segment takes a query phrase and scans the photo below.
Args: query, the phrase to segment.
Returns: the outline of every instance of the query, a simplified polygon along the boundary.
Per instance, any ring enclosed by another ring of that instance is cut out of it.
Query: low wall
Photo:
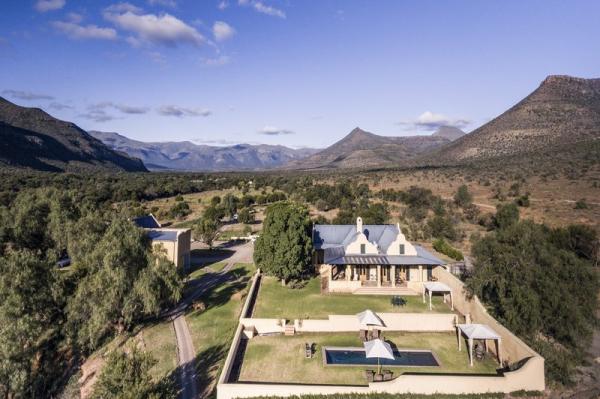
[[[380,330],[389,331],[436,332],[449,331],[455,331],[456,314],[448,313],[377,313],[386,326]],[[316,320],[318,319],[297,320],[294,322],[297,332],[357,332],[363,327],[358,321],[356,315],[331,315],[326,319]]]
[[[391,381],[373,383],[363,386],[304,385],[296,384],[238,383],[217,385],[217,399],[249,398],[260,396],[277,396],[286,397],[294,395],[359,393],[358,394],[380,393],[399,394],[461,394],[494,393],[500,392],[507,393],[520,390],[543,391],[545,387],[543,381],[537,378],[538,370],[543,367],[543,358],[529,358],[522,367],[517,370],[498,375],[485,376],[481,375],[407,374],[403,374]]]
[[[334,293],[351,293],[357,289],[361,288],[361,281],[334,280],[328,281],[328,291]]]

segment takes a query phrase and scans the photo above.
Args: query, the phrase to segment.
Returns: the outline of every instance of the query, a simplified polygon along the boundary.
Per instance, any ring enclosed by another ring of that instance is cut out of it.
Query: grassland
[[[390,296],[341,294],[330,294],[325,296],[320,294],[319,278],[310,279],[303,288],[295,289],[284,287],[275,279],[271,277],[263,277],[254,312],[254,317],[263,318],[312,319],[325,318],[332,314],[355,314],[368,309],[378,312],[410,312],[414,313],[429,312],[428,305],[423,303],[421,296],[402,296],[407,301],[403,307],[393,307]],[[443,303],[442,297],[433,297],[432,304],[433,312],[441,312],[445,313],[452,312],[449,306]]]
[[[286,382],[320,384],[365,385],[364,369],[374,367],[336,366],[324,366],[321,348],[325,346],[341,346],[362,347],[363,345],[356,333],[313,333],[294,336],[275,336],[255,337],[249,341],[243,361],[239,381]],[[391,369],[396,376],[405,372],[418,373],[462,373],[495,374],[498,363],[489,355],[482,361],[475,361],[473,367],[469,366],[467,350],[458,351],[456,337],[453,333],[390,333],[385,334],[385,339],[401,349],[425,349],[432,350],[440,363],[440,367],[384,367]],[[315,343],[317,347],[315,357],[306,359],[304,353],[304,346],[306,342]]]

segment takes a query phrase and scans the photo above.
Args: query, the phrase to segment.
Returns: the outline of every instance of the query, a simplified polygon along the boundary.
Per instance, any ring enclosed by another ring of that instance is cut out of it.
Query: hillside
[[[120,171],[147,171],[141,161],[112,150],[102,143],[71,122],[62,121],[54,118],[40,109],[22,107],[12,103],[0,97],[0,135],[2,139],[0,143],[0,166],[6,167],[27,168],[45,171]]]
[[[113,149],[124,152],[134,157],[140,158],[149,169],[156,170],[209,171],[258,170],[275,168],[295,160],[300,160],[319,150],[309,149],[292,149],[284,146],[239,144],[238,145],[221,147],[217,146],[197,145],[189,141],[179,142],[155,142],[149,143],[133,140],[117,133],[108,132],[90,131],[92,135]]]
[[[524,154],[538,154],[559,151],[583,142],[597,142],[600,137],[600,79],[585,79],[566,76],[548,76],[537,89],[517,104],[499,116],[465,136],[439,150],[419,160],[420,164],[446,165],[463,164],[481,161],[492,161],[499,158],[512,157]]]
[[[348,168],[370,168],[392,166],[415,157],[421,154],[427,153],[443,145],[448,144],[451,140],[443,135],[419,136],[392,137],[380,136],[365,131],[357,127],[341,140],[327,148],[301,161],[290,163],[286,168],[297,169],[325,169]]]

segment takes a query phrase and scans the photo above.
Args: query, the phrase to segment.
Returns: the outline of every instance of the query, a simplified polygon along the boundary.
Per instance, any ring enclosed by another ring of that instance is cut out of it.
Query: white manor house
[[[423,248],[408,241],[398,225],[363,225],[362,218],[358,217],[355,225],[315,225],[313,229],[313,244],[315,251],[313,261],[315,268],[322,276],[322,292],[343,292],[359,294],[387,294],[420,295],[423,291],[423,283],[435,280],[432,269],[445,263]]]

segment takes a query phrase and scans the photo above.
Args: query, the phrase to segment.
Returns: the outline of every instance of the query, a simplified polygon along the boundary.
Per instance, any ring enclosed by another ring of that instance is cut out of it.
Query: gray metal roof
[[[322,225],[316,224],[313,230],[313,245],[315,249],[324,249],[344,245],[350,242],[357,235],[356,225]],[[370,242],[374,242],[378,245],[381,252],[385,253],[390,245],[398,235],[399,231],[397,225],[363,225],[363,232]]]
[[[415,246],[417,250],[417,256],[401,255],[346,255],[335,258],[325,259],[326,263],[336,265],[418,265],[441,265],[445,263],[421,247]]]
[[[147,233],[148,237],[152,240],[161,241],[177,241],[177,231],[154,230],[148,230]]]
[[[150,215],[139,217],[132,220],[134,224],[141,228],[160,228],[161,226],[156,219],[151,213]]]

